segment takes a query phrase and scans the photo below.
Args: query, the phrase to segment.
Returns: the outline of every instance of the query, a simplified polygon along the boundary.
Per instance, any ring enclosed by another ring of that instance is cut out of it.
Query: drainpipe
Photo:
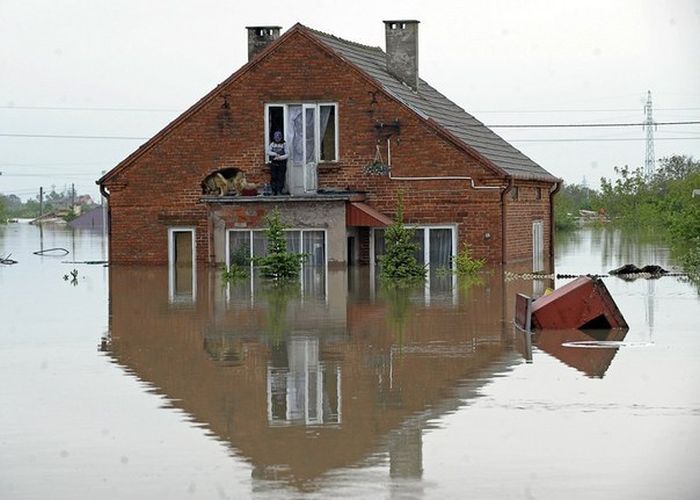
[[[510,176],[508,176],[508,184],[502,192],[501,195],[501,243],[502,247],[501,252],[501,263],[504,267],[506,263],[506,207],[505,198],[508,193],[512,190],[513,186],[513,178]]]
[[[554,220],[554,196],[558,193],[561,188],[562,184],[561,182],[555,182],[550,189],[549,201],[550,217],[550,236],[549,247],[550,269],[551,272],[554,272],[554,235],[555,231]]]
[[[111,212],[109,200],[110,194],[109,192],[103,184],[99,184],[99,189],[103,199],[107,201],[107,206],[105,211],[103,206],[103,235],[106,228],[106,232],[108,240],[108,245],[111,244]],[[110,253],[108,247],[108,255],[112,254]]]

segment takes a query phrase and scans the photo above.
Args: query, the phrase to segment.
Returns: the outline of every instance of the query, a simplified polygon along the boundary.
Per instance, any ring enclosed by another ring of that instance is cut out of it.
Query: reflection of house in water
[[[267,372],[267,384],[268,422],[272,425],[282,425],[294,423],[302,423],[307,425],[337,423],[341,422],[341,368],[337,362],[324,362],[319,359],[319,338],[311,336],[293,336],[283,345],[273,346]]]
[[[544,352],[591,378],[603,378],[619,348],[613,343],[622,341],[628,333],[626,329],[579,330],[575,329],[559,330],[549,329],[537,331],[529,337],[527,333],[521,332],[516,333],[516,347],[528,361],[532,361],[532,349],[533,345]],[[606,341],[611,343],[606,345]]]
[[[255,279],[224,288],[214,273],[198,272],[193,287],[198,291],[186,308],[171,298],[167,268],[110,267],[110,337],[103,348],[111,358],[167,398],[251,463],[255,479],[282,478],[299,488],[312,488],[323,474],[336,469],[368,463],[379,455],[387,460],[392,477],[420,477],[422,470],[422,434],[429,422],[477,397],[482,386],[522,360],[511,347],[510,300],[515,290],[505,290],[502,278],[494,274],[470,289],[454,289],[451,279],[441,279],[434,294],[430,288],[393,297],[372,289],[369,273],[341,271],[310,275],[296,289],[271,290]],[[529,281],[507,286],[532,287]]]

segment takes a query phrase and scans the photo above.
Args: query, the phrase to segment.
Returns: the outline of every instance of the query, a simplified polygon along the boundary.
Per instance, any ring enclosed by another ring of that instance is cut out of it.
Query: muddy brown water
[[[496,269],[477,282],[463,283],[436,272],[427,285],[400,293],[381,289],[367,268],[338,273],[308,268],[300,285],[273,291],[258,277],[224,287],[217,274],[200,268],[192,280],[191,271],[61,263],[105,258],[105,242],[100,234],[16,224],[0,227],[0,257],[9,254],[20,263],[0,268],[0,498],[383,498],[696,498],[700,481],[700,301],[696,288],[677,277],[628,282],[612,277],[604,280],[630,326],[629,331],[590,336],[577,331],[536,335],[531,345],[512,326],[515,292],[535,294],[565,282],[510,280]],[[615,231],[585,229],[557,240],[556,273],[603,273],[624,263],[674,265],[666,247]],[[67,257],[32,255],[39,248],[64,247],[72,252]]]

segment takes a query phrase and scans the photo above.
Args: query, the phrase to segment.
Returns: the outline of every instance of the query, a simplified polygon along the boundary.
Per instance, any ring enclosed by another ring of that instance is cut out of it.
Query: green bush
[[[287,252],[286,241],[284,233],[285,225],[281,222],[279,211],[276,209],[267,215],[265,219],[267,227],[266,231],[268,252],[266,256],[254,258],[254,263],[261,268],[263,275],[274,280],[286,280],[295,279],[299,276],[301,264],[304,258],[304,254],[299,254]]]
[[[418,246],[413,241],[415,230],[406,227],[403,222],[403,203],[400,197],[397,209],[396,215],[392,224],[385,229],[385,238],[386,252],[379,258],[380,266],[380,275],[382,279],[397,282],[401,281],[406,282],[416,281],[424,279],[426,274],[426,269],[416,261],[415,254]]]
[[[468,276],[477,274],[483,267],[485,263],[485,259],[476,259],[472,257],[470,248],[465,241],[462,248],[455,258],[455,272],[460,276]]]
[[[224,284],[230,283],[234,283],[249,276],[245,268],[233,262],[228,268],[228,269],[224,267],[221,272],[221,276]]]

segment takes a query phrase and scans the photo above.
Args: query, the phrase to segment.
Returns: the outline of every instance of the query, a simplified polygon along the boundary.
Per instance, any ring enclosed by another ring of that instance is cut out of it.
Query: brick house
[[[466,241],[476,257],[485,257],[492,264],[532,263],[533,270],[549,269],[552,255],[553,197],[560,185],[560,181],[418,77],[418,21],[385,21],[387,51],[351,42],[297,24],[281,36],[279,27],[247,27],[249,62],[97,181],[109,202],[110,254],[111,263],[229,263],[236,254],[258,255],[264,252],[264,216],[275,207],[288,227],[289,247],[309,254],[309,264],[373,264],[384,249],[383,229],[390,221],[402,196],[406,222],[417,227],[418,259],[434,268],[446,266]],[[203,181],[216,172],[243,172],[248,181],[260,185],[269,182],[268,146],[274,131],[283,131],[290,157],[287,163],[286,196],[214,195],[203,190]]]

